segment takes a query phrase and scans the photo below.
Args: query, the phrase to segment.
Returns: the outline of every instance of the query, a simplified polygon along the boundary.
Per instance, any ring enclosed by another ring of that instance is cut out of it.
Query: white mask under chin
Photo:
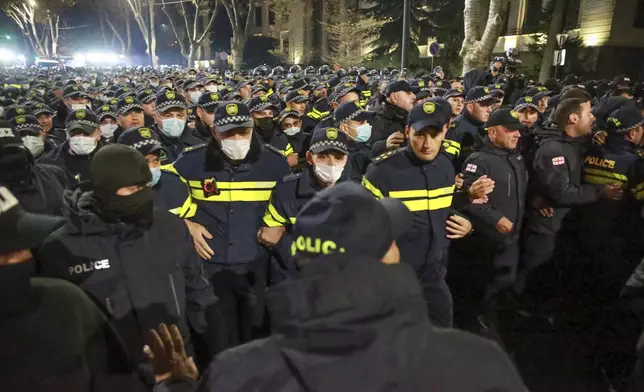
[[[284,133],[289,136],[293,136],[300,132],[301,128],[299,127],[291,127],[284,130]]]
[[[345,166],[334,166],[322,164],[314,164],[314,171],[319,180],[327,184],[334,184],[338,181],[342,174]]]
[[[222,152],[232,160],[241,160],[245,158],[249,152],[251,143],[251,138],[247,139],[227,139],[221,140],[221,146]]]

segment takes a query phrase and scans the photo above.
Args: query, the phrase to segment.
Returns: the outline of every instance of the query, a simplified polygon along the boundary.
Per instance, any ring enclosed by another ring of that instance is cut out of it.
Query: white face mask
[[[72,136],[68,138],[71,151],[76,155],[88,155],[96,149],[97,144],[97,140],[92,137],[82,136]]]
[[[233,160],[241,160],[245,158],[249,151],[251,143],[251,138],[247,139],[225,139],[221,140],[221,148],[223,153]]]
[[[189,95],[190,101],[195,104],[198,103],[200,97],[202,93],[203,92],[197,91],[195,92],[190,92]]]
[[[36,90],[40,95],[44,95],[46,91],[43,89],[36,89]]]
[[[87,109],[87,104],[71,104],[70,106],[71,110]]]
[[[83,83],[85,84],[82,84],[83,89],[88,89],[90,86],[91,85],[87,83]]]
[[[300,132],[301,128],[299,127],[291,127],[284,130],[284,133],[289,136],[292,136]]]
[[[209,86],[205,86],[205,89],[211,92],[217,92],[218,90],[218,89],[217,85],[207,85]]]
[[[150,82],[150,84],[151,86],[156,88],[157,87],[159,86],[159,82]]]
[[[319,180],[327,184],[335,184],[341,176],[343,172],[345,166],[343,165],[334,166],[323,164],[314,164],[314,171]]]
[[[116,124],[105,124],[100,126],[102,136],[105,138],[111,138],[118,127],[118,125]]]
[[[44,149],[44,140],[42,137],[34,136],[26,136],[22,138],[22,139],[25,146],[31,153],[35,158],[39,157],[43,153]]]

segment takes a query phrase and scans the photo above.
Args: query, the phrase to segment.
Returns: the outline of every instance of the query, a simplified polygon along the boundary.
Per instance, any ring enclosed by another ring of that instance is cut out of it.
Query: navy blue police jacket
[[[198,145],[203,144],[203,140],[196,136],[192,130],[186,126],[182,134],[177,138],[173,138],[166,136],[156,125],[150,128],[153,129],[157,134],[165,151],[162,151],[160,159],[162,165],[172,164],[181,154],[184,150]]]
[[[238,162],[232,161],[223,154],[217,141],[213,140],[208,144],[203,144],[187,151],[173,165],[161,167],[164,171],[175,175],[162,178],[164,183],[160,190],[161,196],[172,205],[169,212],[202,225],[212,234],[213,238],[207,240],[215,254],[208,262],[209,267],[249,266],[260,254],[261,248],[256,238],[267,205],[275,184],[290,172],[285,158],[276,148],[266,145],[262,147],[256,137],[252,137],[250,151],[244,159]]]
[[[407,206],[414,216],[413,227],[397,241],[401,254],[401,261],[412,265],[422,280],[436,281],[444,277],[446,266],[446,258],[449,241],[446,230],[446,222],[453,213],[452,204],[455,195],[459,195],[457,205],[463,204],[461,194],[455,194],[455,172],[447,155],[441,151],[433,161],[426,162],[418,159],[409,146],[382,155],[376,158],[363,178],[362,184],[377,198],[389,197],[399,199]]]
[[[483,123],[471,117],[468,111],[465,108],[462,113],[453,120],[449,127],[443,142],[443,148],[450,158],[456,171],[461,171],[462,164],[473,151],[475,146],[482,146],[484,138],[487,134]]]
[[[148,227],[122,222],[109,222],[103,219],[97,209],[93,193],[82,184],[76,188],[65,192],[66,224],[50,236],[36,252],[40,276],[59,278],[75,283],[99,304],[123,340],[132,359],[137,363],[144,363],[142,348],[149,329],[156,328],[160,323],[177,324],[191,352],[192,341],[189,327],[204,339],[213,338],[211,327],[216,329],[215,308],[217,300],[208,281],[204,276],[202,265],[194,249],[191,237],[185,224],[166,211],[154,210],[152,224]],[[213,355],[216,341],[206,341]]]
[[[154,392],[175,392],[186,391],[209,392],[227,391],[244,392],[416,392],[420,391],[443,392],[477,392],[484,391],[525,392],[526,388],[508,357],[498,345],[486,339],[458,330],[433,328],[428,317],[422,290],[414,271],[407,265],[384,265],[379,260],[361,255],[330,254],[318,257],[304,267],[300,276],[269,289],[267,301],[271,316],[273,335],[227,350],[215,358],[199,382],[180,378],[172,378],[156,385]]]

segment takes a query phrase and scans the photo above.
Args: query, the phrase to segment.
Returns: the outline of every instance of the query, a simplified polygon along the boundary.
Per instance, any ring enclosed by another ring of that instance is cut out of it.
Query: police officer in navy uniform
[[[171,209],[180,217],[204,226],[203,230],[191,229],[196,249],[205,262],[204,266],[220,300],[228,329],[228,342],[232,346],[251,339],[251,325],[256,297],[253,287],[257,280],[263,278],[255,271],[265,269],[261,263],[268,260],[256,238],[267,205],[274,187],[289,171],[286,160],[279,150],[270,145],[261,145],[258,138],[253,135],[253,122],[250,111],[246,105],[236,101],[225,101],[217,106],[213,128],[213,137],[210,142],[187,150],[175,163],[162,169],[176,175],[163,184],[161,191],[176,199]]]
[[[263,95],[254,97],[249,101],[248,106],[254,121],[254,128],[253,132],[254,136],[258,138],[261,144],[268,144],[279,150],[288,160],[290,166],[293,167],[297,165],[297,157],[285,134],[276,130],[276,125],[273,119],[274,117],[276,108],[266,96]]]
[[[0,184],[8,188],[19,200],[23,209],[30,212],[61,216],[64,210],[62,197],[62,193],[69,185],[69,180],[64,171],[57,167],[36,162],[30,150],[25,147],[24,142],[19,132],[13,124],[4,120],[0,120]],[[12,121],[20,122],[21,126],[28,125],[25,119],[32,116],[19,116]]]
[[[114,136],[119,128],[117,121],[117,108],[114,106],[106,105],[102,105],[96,108],[96,112],[100,126],[102,139],[107,143],[111,143],[115,141]]]
[[[90,110],[84,109],[78,109],[70,113],[66,120],[66,128],[68,139],[57,148],[41,158],[40,163],[50,164],[64,169],[70,178],[70,183],[87,180],[89,173],[89,165],[91,160],[94,155],[105,143],[101,138],[100,126],[96,114]]]
[[[196,113],[195,128],[192,133],[197,137],[203,140],[203,142],[208,142],[212,136],[211,128],[215,119],[214,114],[216,107],[222,100],[222,99],[218,93],[206,91],[207,92],[202,93],[197,104]]]
[[[48,106],[40,103],[35,103],[31,109],[34,116],[36,116],[45,133],[46,139],[50,140],[55,146],[57,146],[66,140],[67,136],[64,129],[54,128],[54,115],[57,113]]]
[[[473,151],[476,144],[482,145],[486,134],[485,125],[492,110],[492,105],[497,101],[492,94],[488,87],[482,87],[478,86],[473,88],[468,91],[464,102],[465,106],[461,114],[454,119],[451,124],[444,141],[445,150],[450,156],[453,162],[455,170],[460,171],[463,162]]]
[[[348,148],[350,155],[346,177],[351,180],[359,182],[366,171],[374,156],[370,142],[372,134],[372,123],[374,120],[374,114],[366,111],[360,104],[358,100],[343,104],[334,111],[334,120],[338,128],[349,137]]]
[[[519,258],[518,240],[523,222],[528,179],[527,171],[522,157],[516,150],[524,126],[519,120],[519,114],[512,109],[498,109],[491,114],[487,124],[488,134],[485,145],[468,157],[463,166],[464,186],[466,191],[474,181],[484,176],[495,181],[495,191],[488,195],[488,202],[484,204],[470,203],[465,211],[477,229],[472,235],[460,241],[453,243],[450,255],[450,276],[448,280],[455,299],[455,323],[458,327],[492,338],[502,345],[502,340],[496,327],[497,321],[497,308],[513,290]]]
[[[117,104],[117,122],[119,126],[113,135],[113,139],[117,140],[122,132],[133,127],[139,127],[144,125],[144,113],[142,103],[132,94],[126,93],[126,96],[120,98]]]
[[[144,124],[146,127],[150,127],[154,125],[154,115],[156,103],[156,90],[152,89],[143,89],[137,96],[137,98],[141,104],[143,108],[144,114]]]
[[[159,136],[162,144],[167,153],[161,156],[161,164],[164,165],[174,162],[185,149],[202,144],[202,140],[194,135],[192,130],[187,127],[187,108],[184,97],[172,90],[166,90],[157,94],[155,118],[155,125],[153,128]]]
[[[134,148],[118,144],[112,144],[99,151],[91,163],[89,181],[65,193],[67,224],[45,241],[37,256],[42,276],[61,278],[76,283],[102,306],[126,344],[129,353],[137,364],[143,364],[142,348],[146,331],[162,322],[178,323],[184,337],[194,343],[195,349],[206,348],[203,358],[206,362],[217,351],[216,308],[217,301],[207,280],[198,257],[192,249],[192,241],[185,224],[168,212],[153,208],[153,191],[149,188],[152,177],[146,161]]]
[[[306,153],[310,142],[311,134],[303,131],[303,124],[302,115],[294,109],[286,108],[277,116],[276,122],[279,129],[285,135],[295,154],[297,154],[297,164],[294,168],[295,171],[300,170],[306,166]]]
[[[620,306],[619,296],[625,282],[642,258],[642,234],[643,224],[641,214],[644,197],[644,159],[637,153],[644,140],[644,120],[638,109],[628,106],[623,106],[606,117],[607,135],[605,144],[595,147],[584,155],[583,183],[601,185],[612,184],[621,188],[624,193],[615,199],[602,198],[592,203],[578,207],[575,216],[578,220],[576,227],[581,240],[578,244],[578,271],[574,272],[585,277],[583,285],[577,285],[576,290],[583,290],[583,295],[578,296],[579,306],[593,315],[580,329],[580,334],[589,342],[598,342],[590,345],[593,361],[580,360],[592,369],[595,374],[603,373],[616,385],[624,384],[633,366],[631,360],[632,348],[637,339],[641,324],[627,310]]]
[[[35,160],[39,159],[44,155],[56,149],[56,145],[52,141],[52,139],[46,137],[42,127],[34,115],[24,115],[22,116],[17,116],[10,121],[16,128],[22,139],[25,147],[28,149]]]
[[[333,185],[337,182],[346,177],[345,173],[349,158],[349,138],[346,133],[332,127],[317,127],[312,136],[309,150],[305,154],[307,165],[302,172],[286,176],[275,188],[263,219],[264,225],[258,233],[258,241],[275,249],[275,256],[281,269],[276,272],[287,275],[293,272],[294,268],[290,261],[290,246],[293,240],[291,236],[292,228],[299,210],[319,191]]]
[[[408,146],[377,157],[363,178],[363,185],[378,198],[389,197],[401,199],[414,215],[414,227],[398,241],[402,261],[410,264],[415,270],[424,289],[430,318],[435,326],[448,327],[452,325],[452,301],[450,292],[445,281],[449,240],[465,237],[473,228],[467,219],[454,213],[452,207],[455,191],[455,173],[449,159],[441,150],[442,142],[448,127],[451,114],[451,106],[442,98],[434,98],[413,108],[409,115],[409,120],[405,132],[409,140]],[[482,181],[474,185],[479,187]]]

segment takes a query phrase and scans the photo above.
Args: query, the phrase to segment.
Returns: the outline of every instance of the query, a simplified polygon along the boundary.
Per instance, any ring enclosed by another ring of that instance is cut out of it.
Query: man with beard
[[[138,364],[144,363],[141,349],[144,332],[162,322],[171,322],[179,325],[184,338],[195,342],[195,349],[202,348],[203,359],[207,362],[217,349],[215,324],[217,320],[215,305],[217,301],[208,282],[204,277],[200,262],[192,247],[192,242],[185,224],[167,212],[153,208],[152,176],[146,160],[140,152],[128,146],[116,144],[107,146],[96,154],[90,165],[90,180],[64,193],[67,223],[46,240],[37,256],[41,276],[61,278],[77,284],[104,309],[122,338],[131,357]]]
[[[287,159],[290,167],[296,166],[298,162],[298,154],[295,153],[286,136],[283,132],[277,132],[276,126],[273,119],[275,107],[266,96],[259,96],[251,99],[248,105],[254,122],[254,134],[259,139],[261,144],[269,145],[280,151]]]
[[[62,193],[68,185],[68,180],[63,170],[54,166],[36,163],[30,151],[24,146],[23,141],[14,126],[6,121],[0,119],[0,184],[8,188],[20,202],[23,209],[30,212],[52,215],[62,215],[63,211]]]
[[[405,137],[403,133],[405,131],[408,114],[414,106],[415,100],[415,96],[409,83],[404,80],[398,80],[388,84],[386,91],[386,100],[375,112],[375,117],[373,123],[373,133],[371,138],[372,148],[374,155],[378,155],[389,150],[394,150],[404,145]]]

